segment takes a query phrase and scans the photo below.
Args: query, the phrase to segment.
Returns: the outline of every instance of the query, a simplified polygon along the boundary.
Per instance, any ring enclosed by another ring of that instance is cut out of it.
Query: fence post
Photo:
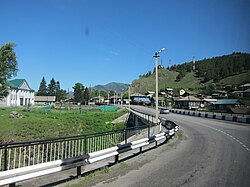
[[[126,128],[122,131],[124,131],[124,139],[126,145],[127,143],[127,132]]]
[[[9,183],[9,187],[16,187],[15,183],[11,183],[10,185]]]
[[[115,155],[115,163],[116,165],[119,161],[119,154],[117,155]]]
[[[148,137],[150,137],[150,125],[148,125]]]
[[[8,154],[7,156],[7,146],[5,146],[4,151],[4,171],[7,171],[7,162],[8,164],[7,158]]]
[[[81,175],[81,166],[77,166],[77,177],[80,177]]]
[[[88,153],[87,146],[87,142],[88,144],[87,140],[87,136],[85,134],[84,137],[84,150],[86,155]]]

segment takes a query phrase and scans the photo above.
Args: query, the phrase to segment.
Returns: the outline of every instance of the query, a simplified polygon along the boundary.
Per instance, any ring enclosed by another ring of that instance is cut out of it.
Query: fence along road
[[[145,126],[98,133],[93,134],[61,138],[39,141],[25,142],[4,144],[0,144],[0,185],[9,184],[13,185],[17,182],[48,174],[73,168],[77,168],[77,176],[81,175],[81,166],[101,160],[115,155],[115,162],[117,162],[119,158],[119,154],[132,149],[140,148],[151,143],[156,143],[160,140],[166,140],[172,136],[178,130],[178,126],[171,122],[167,123],[172,129],[162,133],[157,132],[158,127],[154,122],[153,116],[135,112],[138,117],[150,124]],[[136,133],[140,133],[139,139],[131,139],[131,134],[133,137]]]
[[[250,154],[249,150],[250,146],[250,127],[239,123],[217,120],[200,118],[189,116],[174,114],[164,114],[160,116],[175,122],[178,124],[180,129],[184,131],[184,136],[186,137],[176,148],[169,151],[163,151],[159,154],[155,153],[157,157],[148,163],[143,165],[139,170],[133,170],[123,176],[112,182],[106,183],[108,181],[105,181],[96,186],[209,186],[233,186],[248,187],[250,184]],[[150,109],[141,107],[134,107],[138,110],[144,110],[152,113],[155,111]]]

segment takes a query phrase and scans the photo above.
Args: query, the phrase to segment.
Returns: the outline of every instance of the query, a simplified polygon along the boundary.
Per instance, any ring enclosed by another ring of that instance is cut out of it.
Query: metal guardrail
[[[173,109],[169,110],[173,113],[181,114],[186,115],[201,117],[208,118],[223,120],[236,122],[250,124],[250,115],[240,114],[221,113],[215,112],[196,111],[192,110],[174,109]]]
[[[53,161],[57,160],[66,159],[101,150],[111,147],[118,144],[122,142],[126,143],[130,140],[128,138],[137,133],[141,133],[142,129],[147,129],[148,133],[147,136],[151,136],[150,132],[150,128],[156,125],[152,123],[151,118],[143,116],[146,118],[140,117],[140,118],[147,121],[151,125],[146,125],[142,127],[128,128],[98,133],[89,134],[77,136],[58,138],[46,140],[38,141],[33,141],[12,143],[0,144],[0,171],[4,171],[24,167],[44,163]]]
[[[130,144],[132,149],[141,147],[149,143],[156,142],[164,137],[172,136],[175,132],[168,131],[165,133],[160,134],[155,130],[157,126],[154,122],[153,116],[134,111],[138,116],[142,120],[146,121],[149,125],[138,127],[121,129],[112,131],[76,136],[59,138],[39,141],[34,141],[2,144],[0,144],[0,177],[3,184],[12,184],[18,181],[24,180],[38,176],[76,167],[77,169],[77,174],[79,175],[81,166],[92,162],[89,159],[92,155],[105,154],[105,150],[113,150],[114,145],[121,153],[129,149],[127,148]],[[172,130],[177,131],[176,126],[173,122],[163,121],[163,125],[168,129],[172,128]],[[112,156],[117,156],[116,152],[109,152],[109,155],[102,155],[97,161],[101,158],[106,158]],[[136,134],[139,134],[138,139],[130,138]],[[145,142],[141,144],[141,139]],[[18,177],[17,174],[21,176],[22,178]]]

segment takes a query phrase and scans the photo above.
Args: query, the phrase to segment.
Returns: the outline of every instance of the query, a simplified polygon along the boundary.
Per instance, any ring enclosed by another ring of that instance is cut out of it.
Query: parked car
[[[169,114],[171,112],[167,109],[160,109],[160,114]]]

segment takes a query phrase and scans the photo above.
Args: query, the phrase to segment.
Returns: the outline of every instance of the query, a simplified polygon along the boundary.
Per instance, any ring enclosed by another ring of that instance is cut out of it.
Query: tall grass
[[[29,112],[22,111],[22,108],[0,108],[0,143],[22,141],[37,140],[67,136],[69,136],[99,132],[121,128],[124,124],[113,125],[111,122],[118,117],[122,115],[127,112],[125,110],[111,111],[102,112],[97,110],[91,111],[84,111],[81,113],[78,111],[63,111],[51,110],[50,112],[37,109],[33,109]],[[15,119],[9,117],[11,111],[16,111],[24,116],[23,118]]]

